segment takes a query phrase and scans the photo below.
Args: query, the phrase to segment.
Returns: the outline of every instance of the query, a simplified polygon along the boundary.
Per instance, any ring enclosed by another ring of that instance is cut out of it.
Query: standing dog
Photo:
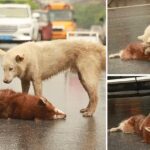
[[[5,118],[5,119],[9,118],[16,119],[23,119],[28,120],[39,119],[43,120],[58,119],[62,119],[66,117],[65,113],[58,109],[49,102],[44,98],[42,97],[34,96],[23,93],[15,93],[17,92],[10,90],[6,89],[4,90],[0,90],[0,118]]]
[[[149,27],[148,25],[144,31],[144,34],[140,36],[136,37],[143,42],[143,45],[148,46],[150,47],[150,24]],[[150,48],[146,49],[146,54],[149,54],[150,52]]]
[[[143,35],[136,37],[140,40],[143,41],[144,44],[150,44],[150,25],[148,26],[147,26],[145,30]]]
[[[148,51],[150,51],[150,47],[145,45],[142,43],[136,42],[132,42],[134,43],[130,43],[129,46],[128,44],[126,48],[122,50],[118,53],[109,55],[109,58],[116,58],[118,57],[122,59],[123,60],[150,60],[150,55]]]
[[[54,40],[56,41],[32,42],[28,42],[15,47],[6,52],[1,51],[1,56],[3,56],[3,60],[2,65],[4,72],[4,82],[9,83],[14,79],[12,78],[18,77],[21,79],[22,91],[28,93],[30,85],[30,81],[32,80],[35,93],[35,95],[42,95],[42,80],[47,79],[61,71],[65,70],[69,68],[74,71],[76,71],[83,86],[87,92],[90,100],[88,106],[81,110],[84,116],[91,116],[95,111],[97,105],[98,97],[98,85],[101,71],[105,68],[105,47],[99,43],[95,43],[86,41],[78,40]]]
[[[136,115],[129,118],[121,122],[118,127],[112,128],[108,131],[111,132],[115,132],[120,130],[121,131],[124,133],[136,133],[141,136],[143,137],[144,141],[144,142],[149,143],[150,143],[150,113],[148,116],[140,115]]]

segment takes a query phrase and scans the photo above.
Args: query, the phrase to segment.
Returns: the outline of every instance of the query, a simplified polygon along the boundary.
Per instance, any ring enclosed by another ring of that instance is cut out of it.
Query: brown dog
[[[142,43],[136,42],[132,42],[134,43],[130,43],[126,48],[122,50],[118,53],[109,55],[109,58],[116,58],[118,57],[122,59],[123,60],[150,60],[150,53],[149,55],[150,48]]]
[[[5,89],[7,90],[0,90],[0,118],[4,118],[23,119],[29,120],[38,119],[44,120],[57,119],[62,119],[66,117],[65,113],[58,109],[45,99],[46,98],[36,96],[28,95],[24,93],[17,93],[11,90]]]
[[[140,115],[136,115],[129,118],[121,122],[118,127],[112,128],[108,131],[111,132],[115,132],[120,130],[121,131],[124,133],[136,133],[142,137],[143,137],[144,141],[144,142],[149,143],[150,143],[150,113],[148,116]]]

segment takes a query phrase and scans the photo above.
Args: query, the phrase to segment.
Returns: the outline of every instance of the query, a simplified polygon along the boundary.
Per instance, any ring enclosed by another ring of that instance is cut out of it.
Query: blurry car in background
[[[37,17],[35,16],[37,16],[38,21],[39,25],[39,33],[41,37],[41,40],[51,40],[52,38],[52,23],[50,21],[48,11],[42,10],[36,10],[35,12],[34,10],[33,16]]]
[[[32,18],[31,9],[29,5],[25,4],[0,4],[0,41],[4,42],[17,41],[23,41],[38,40],[39,34],[39,27],[36,18]]]

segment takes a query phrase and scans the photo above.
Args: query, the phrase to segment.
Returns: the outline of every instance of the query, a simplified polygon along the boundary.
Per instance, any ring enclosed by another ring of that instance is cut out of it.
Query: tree
[[[24,4],[25,3],[30,5],[32,9],[36,9],[39,8],[39,4],[35,1],[31,0],[0,0],[0,3],[4,4],[5,3],[13,3]]]

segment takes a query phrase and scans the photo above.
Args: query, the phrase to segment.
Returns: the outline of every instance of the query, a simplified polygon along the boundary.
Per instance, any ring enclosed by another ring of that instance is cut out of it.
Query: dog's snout
[[[3,82],[5,83],[9,83],[11,81],[4,79]]]
[[[55,110],[55,115],[53,116],[55,120],[56,119],[65,119],[66,118],[66,114],[62,111],[57,108],[55,108],[54,112]]]
[[[63,118],[64,120],[67,116],[68,115],[64,114]]]

